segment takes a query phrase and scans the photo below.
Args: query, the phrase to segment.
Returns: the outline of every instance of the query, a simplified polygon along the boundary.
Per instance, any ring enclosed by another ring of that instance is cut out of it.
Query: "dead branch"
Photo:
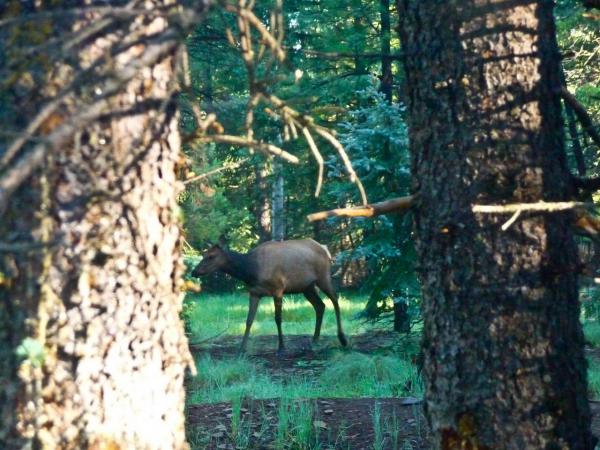
[[[226,135],[207,135],[194,138],[195,142],[206,143],[214,142],[217,143],[223,143],[256,149],[270,156],[277,156],[291,163],[298,164],[299,160],[296,156],[272,144],[257,141],[238,136]]]
[[[413,204],[413,196],[393,198],[382,202],[347,208],[342,208],[314,213],[307,216],[309,222],[323,220],[329,217],[372,217],[384,214],[393,213],[403,213],[409,210]]]
[[[600,134],[595,127],[593,122],[589,114],[583,106],[577,100],[573,94],[572,94],[563,86],[561,89],[561,95],[564,101],[572,108],[584,129],[592,139],[597,146],[600,147]]]
[[[221,172],[227,170],[231,170],[239,167],[247,161],[248,161],[248,158],[243,158],[242,160],[229,164],[225,164],[220,167],[215,169],[193,177],[184,181],[183,184],[188,184],[204,179]]]
[[[242,19],[250,23],[259,33],[263,41],[269,48],[273,55],[275,55],[279,61],[285,61],[285,52],[278,41],[269,31],[258,17],[252,12],[251,7],[253,5],[244,6],[226,5],[225,9],[237,15]]]
[[[539,201],[541,202],[497,205],[472,205],[472,210],[474,213],[495,214],[501,214],[527,212],[555,212],[569,210],[586,206],[586,204],[581,202],[549,202]]]
[[[274,61],[283,62],[285,58],[285,51],[282,44],[285,28],[283,24],[282,5],[281,0],[277,0],[275,9],[271,11],[270,30],[258,19],[252,10],[254,1],[238,0],[237,5],[229,4],[224,6],[226,10],[233,13],[237,16],[238,31],[237,41],[230,30],[226,29],[226,35],[229,43],[238,50],[246,68],[249,86],[249,98],[246,108],[245,124],[246,137],[245,144],[252,148],[262,149],[257,147],[252,126],[254,119],[254,110],[263,99],[273,105],[277,110],[277,114],[267,107],[265,111],[283,122],[283,132],[286,140],[298,138],[298,128],[300,128],[319,167],[319,172],[315,196],[319,195],[322,185],[324,169],[324,160],[312,136],[311,131],[320,135],[336,149],[352,182],[357,185],[363,205],[367,205],[368,201],[365,189],[353,168],[350,160],[342,145],[335,137],[334,133],[326,128],[316,125],[311,117],[305,116],[290,107],[283,101],[274,95],[267,92],[266,88],[272,84],[270,76]],[[257,79],[257,66],[264,56],[264,48],[269,49],[274,58],[267,61],[265,69],[261,79]],[[257,30],[259,37],[259,48],[255,52],[253,44],[252,29]],[[238,137],[231,136],[227,138],[232,144],[234,139],[241,143]],[[264,145],[270,145],[260,143],[264,152]],[[271,149],[278,148],[272,145]]]
[[[317,162],[319,171],[318,176],[317,184],[315,192],[315,197],[319,196],[322,185],[324,173],[324,160],[316,145],[308,128],[304,127],[303,126],[302,131],[304,136],[314,157]]]
[[[336,149],[342,160],[346,169],[350,176],[350,180],[356,184],[359,190],[363,204],[363,205],[367,205],[368,201],[365,189],[360,179],[356,174],[353,168],[350,160],[342,145],[332,134],[332,133],[322,127],[315,127],[315,131],[321,136],[325,139]]]
[[[278,109],[281,118],[292,127],[309,128],[321,136],[330,143],[338,153],[350,178],[351,181],[357,185],[363,205],[367,205],[368,201],[365,189],[360,179],[357,175],[353,168],[350,160],[343,146],[334,135],[333,132],[324,127],[315,124],[313,118],[302,114],[287,105],[285,102],[274,95],[263,92],[262,95]],[[266,112],[274,115],[272,111],[266,108]]]

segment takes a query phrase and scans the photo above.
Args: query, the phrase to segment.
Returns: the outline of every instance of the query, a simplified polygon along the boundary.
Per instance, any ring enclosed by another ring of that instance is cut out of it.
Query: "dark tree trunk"
[[[0,290],[0,321],[2,349],[11,348],[12,354],[5,352],[0,373],[0,396],[1,404],[0,448],[95,449],[185,449],[183,372],[192,362],[180,317],[182,295],[180,289],[182,270],[177,198],[182,184],[176,180],[176,167],[181,157],[174,80],[176,41],[171,41],[170,49],[122,86],[121,92],[110,99],[105,115],[85,128],[76,131],[70,144],[52,152],[42,169],[14,195],[1,221],[2,236],[33,243],[32,251],[2,254],[4,275],[10,267],[10,280]],[[91,41],[77,53],[81,67],[107,61],[121,74],[149,46],[144,39],[166,30],[167,24],[162,16],[146,16],[121,25]],[[67,84],[73,73],[63,67],[50,75],[46,86],[40,89],[51,99],[54,87]],[[114,43],[134,35],[136,44],[113,59],[106,54]],[[65,105],[65,109],[93,100],[94,84],[83,89],[83,97]],[[14,359],[14,349],[20,342],[22,361]],[[95,20],[91,13],[89,23],[78,23],[83,28]],[[21,112],[38,113],[25,107]]]
[[[359,55],[364,52],[366,44],[364,36],[365,36],[365,29],[364,18],[360,16],[356,16],[353,20],[353,28],[355,32],[354,35],[355,39],[353,42],[353,48],[355,55],[354,61],[355,65],[355,74],[361,75],[366,73],[366,66],[364,58]]]
[[[413,56],[405,59],[414,194],[417,198],[414,215],[420,279],[422,283],[425,330],[423,347],[427,413],[431,424],[433,448],[548,449],[552,448],[593,449],[586,389],[586,366],[579,315],[576,249],[570,226],[570,213],[523,215],[506,232],[499,229],[509,216],[473,214],[471,205],[564,200],[569,198],[569,175],[565,158],[559,93],[560,73],[551,1],[480,1],[440,2],[432,0],[397,0],[404,51]]]

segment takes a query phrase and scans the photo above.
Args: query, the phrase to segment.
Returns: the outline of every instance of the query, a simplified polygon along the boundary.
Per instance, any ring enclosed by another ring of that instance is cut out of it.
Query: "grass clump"
[[[277,426],[275,440],[275,449],[291,449],[314,450],[319,448],[318,438],[320,430],[320,422],[314,420],[314,405],[308,400],[293,400],[287,397],[282,397],[279,402]]]
[[[234,401],[251,393],[253,386],[263,385],[270,382],[257,364],[243,358],[216,360],[207,355],[195,361],[198,375],[191,379],[188,385],[188,403],[208,403],[224,401]]]
[[[334,392],[336,396],[349,397],[364,397],[368,396],[381,397],[409,395],[418,396],[422,395],[422,384],[415,366],[408,361],[400,359],[396,356],[378,355],[370,356],[359,353],[345,353],[333,358],[330,363],[320,377],[320,382]]]

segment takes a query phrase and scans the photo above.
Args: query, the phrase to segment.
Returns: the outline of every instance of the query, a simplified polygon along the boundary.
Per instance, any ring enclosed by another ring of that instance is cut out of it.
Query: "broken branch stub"
[[[413,205],[413,196],[407,196],[394,198],[381,202],[353,207],[347,208],[340,208],[327,211],[323,211],[307,215],[309,222],[319,221],[331,217],[372,217],[384,214],[401,212],[405,212]]]

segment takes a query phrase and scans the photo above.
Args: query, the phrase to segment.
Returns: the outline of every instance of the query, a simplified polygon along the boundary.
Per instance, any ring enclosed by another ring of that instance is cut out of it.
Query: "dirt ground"
[[[356,399],[324,398],[301,400],[297,402],[308,402],[313,411],[313,426],[321,449],[346,449],[353,450],[372,449],[377,439],[373,416],[377,406],[381,413],[382,435],[378,437],[383,449],[429,449],[427,425],[422,412],[422,400],[410,397],[399,398],[360,398]],[[242,402],[239,410],[240,420],[236,430],[232,429],[233,413],[231,402],[190,405],[187,412],[188,429],[196,431],[196,438],[202,442],[200,447],[209,450],[245,448],[254,449],[272,449],[277,438],[279,399],[256,400],[248,399]],[[340,347],[334,337],[324,337],[317,350],[312,348],[310,335],[286,336],[286,354],[279,358],[276,353],[276,336],[254,336],[247,356],[269,368],[272,376],[286,378],[291,375],[314,376],[321,371],[331,353]],[[380,332],[354,336],[351,342],[352,350],[369,354],[393,346],[397,339],[393,333]],[[240,338],[236,336],[225,336],[207,345],[192,346],[195,354],[209,354],[214,358],[229,358],[237,354]],[[600,401],[590,401],[593,418],[592,432],[600,438]],[[291,442],[286,442],[287,448],[303,448]],[[389,430],[397,430],[393,436]]]
[[[318,434],[318,439],[322,449],[349,449],[353,450],[372,449],[375,438],[373,423],[373,414],[376,402],[380,405],[381,417],[385,420],[395,416],[398,431],[396,436],[391,436],[387,427],[383,427],[384,448],[395,448],[428,449],[425,420],[420,413],[420,403],[419,399],[405,398],[368,399],[370,398],[350,399],[325,398],[309,400],[314,412],[313,425]],[[231,422],[232,410],[230,402],[204,405],[194,405],[188,408],[188,424],[201,425],[207,432],[206,449],[235,449]],[[279,408],[279,400],[256,400],[244,402],[241,409],[243,426],[248,427],[250,440],[243,448],[263,449],[272,447],[277,431],[277,416]],[[392,439],[396,439],[396,446],[392,445]]]

